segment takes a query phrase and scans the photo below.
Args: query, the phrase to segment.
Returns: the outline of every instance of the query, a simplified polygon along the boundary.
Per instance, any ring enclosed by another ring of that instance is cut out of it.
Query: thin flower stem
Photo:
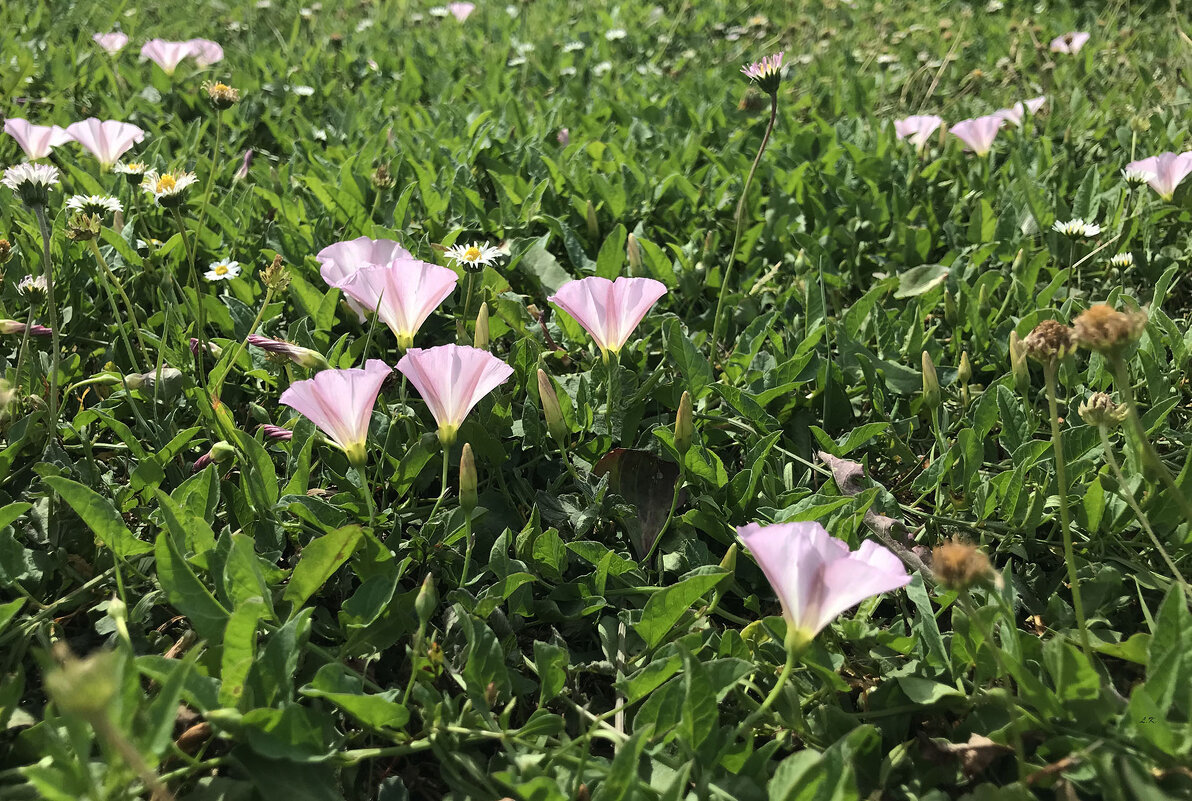
[[[217,377],[211,390],[211,394],[218,397],[224,381],[227,375],[236,364],[239,357],[246,347],[248,338],[256,331],[273,296],[273,289],[267,286],[265,297],[244,339],[239,341],[226,369]]]
[[[464,524],[466,541],[465,542],[465,557],[463,567],[460,578],[459,588],[462,589],[466,586],[471,563],[474,544],[474,533],[472,529],[470,514],[465,513],[465,520]]]
[[[375,528],[376,512],[375,506],[366,470],[363,466],[354,468],[358,478],[361,493],[365,502],[369,517],[369,525],[370,529]]]
[[[34,310],[31,304],[27,315],[26,326],[22,336],[21,343],[19,347],[14,382],[20,386],[22,370],[25,361],[30,335],[30,330],[33,324],[34,314]],[[31,387],[33,383],[32,368],[29,385]]]
[[[787,658],[774,686],[758,708],[753,711],[737,728],[727,745],[730,745],[750,733],[757,722],[770,708],[774,704],[789,680],[798,661],[803,649],[788,646],[786,648]]]
[[[1160,479],[1180,507],[1186,519],[1192,520],[1192,505],[1177,484],[1150,440],[1138,412],[1126,364],[1119,354],[1108,357],[1118,390],[1126,405],[1128,418],[1141,447],[1158,474]]]
[[[582,483],[580,477],[576,471],[568,455],[566,447],[561,443],[559,443],[559,450],[564,464],[569,474],[576,483]]]
[[[1167,566],[1171,570],[1176,581],[1187,586],[1187,582],[1149,523],[1149,519],[1137,502],[1133,493],[1129,488],[1114,453],[1109,437],[1109,432],[1106,426],[1099,424],[1098,429],[1105,457],[1119,485],[1119,493],[1126,501],[1155,546]]]
[[[216,131],[210,166],[208,174],[203,203],[198,220],[198,226],[196,230],[196,236],[201,236],[208,210],[219,157],[222,132],[222,118],[223,114],[221,110],[215,110]],[[192,261],[192,271],[194,266]]]
[[[617,441],[613,426],[615,397],[614,392],[614,383],[617,379],[616,370],[618,363],[618,357],[616,353],[605,350],[602,355],[607,369],[606,384],[607,397],[606,408],[606,424],[610,438],[615,445]]]
[[[1051,359],[1044,363],[1044,369],[1052,435],[1052,440],[1055,463],[1065,561],[1082,648],[1086,656],[1091,654],[1077,568],[1071,531],[1071,518],[1067,495],[1068,488],[1064,455],[1059,423],[1056,376],[1059,360]]]
[[[778,104],[778,96],[776,92],[771,94],[771,106],[769,120],[763,138],[749,172],[736,208],[733,243],[724,270],[713,323],[713,330],[710,341],[710,358],[715,361],[717,347],[722,330],[722,311],[729,287],[742,232],[744,213],[749,191],[762,156],[766,148],[776,123]]]
[[[450,446],[445,444],[443,446],[443,462],[441,478],[441,491],[439,496],[426,519],[428,523],[435,515],[446,497],[448,488],[448,477]]]
[[[206,326],[205,313],[201,290],[195,268],[195,250],[187,238],[185,224],[178,208],[174,207],[172,211],[178,228],[188,255],[189,273],[195,291],[197,336],[200,346],[195,354],[196,380],[200,386],[206,385],[204,362],[208,348],[206,336]]]
[[[46,218],[44,205],[40,204],[33,207],[39,226],[42,239],[44,258],[43,262],[46,287],[47,306],[51,330],[52,344],[49,403],[50,421],[50,435],[56,437],[59,410],[58,381],[60,354],[60,337],[51,258],[49,225]]]
[[[407,706],[417,677],[417,665],[418,657],[425,635],[426,624],[420,622],[411,646],[411,666],[410,675],[403,694],[402,704]]]
[[[642,564],[648,564],[651,557],[667,532],[676,512],[680,493],[685,482],[685,465],[680,461],[679,468],[679,475],[676,482],[668,515],[645,556],[642,560]]]
[[[468,345],[468,323],[472,297],[474,288],[473,284],[475,275],[472,271],[467,270],[467,281],[465,287],[462,317],[460,324],[461,334],[461,344]]]
[[[95,240],[90,238],[87,243],[110,286],[105,282],[105,291],[109,297],[116,319],[120,319],[119,309],[111,292],[113,285],[124,303],[132,327],[142,354],[147,356],[150,352],[143,339],[133,305],[124,290],[121,283],[111,271]],[[125,331],[125,326],[120,325],[120,335],[124,341],[134,368],[139,371],[139,362],[134,356]]]

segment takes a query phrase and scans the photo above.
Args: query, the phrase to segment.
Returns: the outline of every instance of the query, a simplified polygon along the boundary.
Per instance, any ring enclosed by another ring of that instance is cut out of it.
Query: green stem
[[[1061,531],[1063,539],[1066,566],[1073,599],[1073,605],[1079,630],[1082,648],[1086,656],[1092,655],[1089,642],[1072,537],[1066,469],[1059,422],[1056,375],[1058,367],[1058,360],[1053,358],[1044,363],[1044,369],[1051,427],[1053,450],[1056,468],[1057,490],[1060,505]]]
[[[120,336],[124,344],[133,369],[138,372],[142,372],[127,335],[126,326],[122,324],[119,308],[112,293],[112,286],[115,286],[122,298],[129,316],[129,322],[132,327],[137,338],[141,353],[146,355],[150,352],[144,342],[131,302],[120,283],[109,268],[95,240],[88,238],[87,243],[103,273],[105,278],[104,289],[117,322]]]
[[[27,316],[25,329],[22,335],[21,343],[19,348],[14,379],[14,384],[20,387],[22,370],[26,357],[30,335],[30,330],[33,324],[34,316],[34,310],[31,303]],[[31,369],[31,374],[29,382],[30,390],[34,382]]]
[[[203,203],[198,220],[198,226],[196,230],[196,236],[201,236],[207,214],[213,187],[214,180],[219,158],[222,130],[222,111],[216,109],[215,113],[216,125],[216,131],[210,166],[205,190]]]
[[[224,371],[215,378],[211,392],[215,397],[219,397],[222,385],[227,375],[236,364],[239,357],[246,347],[248,338],[256,331],[272,298],[273,292],[272,288],[267,287],[265,297],[244,339],[239,341],[235,350]]]
[[[450,446],[443,444],[443,461],[441,479],[441,492],[426,520],[428,522],[432,520],[446,497],[448,486],[448,475]]]
[[[1168,568],[1172,571],[1174,579],[1181,584],[1187,584],[1180,571],[1149,523],[1149,519],[1138,503],[1128,486],[1113,451],[1107,427],[1099,424],[1098,429],[1105,457],[1118,483],[1119,494],[1124,498],[1138,519],[1141,525],[1152,541]]]
[[[795,666],[798,661],[803,649],[792,646],[788,644],[786,648],[787,658],[774,686],[758,708],[753,711],[738,727],[727,745],[730,745],[750,733],[757,722],[770,708],[774,704],[789,680]]]
[[[195,291],[197,336],[200,346],[195,355],[196,381],[201,388],[206,384],[204,363],[208,348],[206,336],[206,327],[205,312],[200,284],[199,284],[195,267],[195,249],[188,240],[184,221],[178,208],[174,207],[172,211],[187,253],[190,279]]]
[[[353,468],[356,472],[363,498],[365,502],[369,517],[369,525],[370,529],[375,528],[376,511],[365,467],[361,466]]]
[[[744,211],[750,188],[759,164],[775,126],[778,106],[778,96],[776,92],[771,94],[771,105],[769,121],[762,140],[745,182],[735,213],[734,238],[728,261],[725,266],[713,323],[713,330],[710,341],[710,357],[715,363],[717,346],[722,330],[722,310],[727,294],[743,227]]]
[[[462,318],[460,325],[462,333],[461,336],[461,344],[466,345],[470,344],[468,340],[467,329],[473,291],[474,273],[469,270],[467,273],[467,280],[465,288]]]
[[[642,564],[647,564],[668,530],[676,511],[679,497],[685,480],[685,465],[680,461],[679,468],[679,475],[676,482],[669,511],[667,517],[645,556],[642,560]]]
[[[471,523],[471,518],[469,513],[465,513],[465,524],[464,522],[466,540],[465,549],[465,558],[458,588],[463,589],[467,584],[467,578],[469,573],[473,550],[474,542],[474,534]]]
[[[606,408],[606,425],[611,441],[615,446],[617,439],[614,430],[614,407],[615,403],[614,386],[616,379],[616,370],[618,362],[618,354],[605,350],[601,352],[607,369],[606,382],[607,397]]]
[[[1177,484],[1148,437],[1137,408],[1125,361],[1117,354],[1109,357],[1117,388],[1126,405],[1128,419],[1148,460],[1154,467],[1164,485],[1180,507],[1186,520],[1192,520],[1192,505]]]
[[[52,342],[50,389],[48,402],[50,415],[50,435],[56,437],[59,410],[58,379],[60,356],[60,337],[51,258],[50,241],[50,232],[43,205],[35,205],[33,209],[37,218],[43,245],[43,262],[46,287],[47,306],[51,330]]]

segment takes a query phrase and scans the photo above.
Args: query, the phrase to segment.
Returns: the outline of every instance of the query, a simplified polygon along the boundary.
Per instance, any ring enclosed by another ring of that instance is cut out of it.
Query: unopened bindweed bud
[[[640,274],[642,266],[642,254],[640,245],[635,235],[631,232],[627,238],[627,244],[626,248],[630,274],[632,276],[636,276]]]
[[[586,207],[586,221],[588,236],[594,242],[599,240],[599,224],[594,205],[588,199]]]
[[[194,463],[193,472],[198,472],[210,464],[219,464],[227,461],[235,455],[235,449],[227,442],[222,440],[215,443],[208,452]]]
[[[933,409],[939,406],[941,399],[941,392],[937,373],[933,362],[928,352],[923,350],[922,360],[923,402],[928,408]]]
[[[734,542],[730,547],[723,558],[719,566],[731,573],[735,572],[738,549],[738,545]]]
[[[679,454],[685,456],[692,446],[694,431],[693,414],[691,397],[688,391],[683,391],[676,416],[674,431],[674,445]]]
[[[1009,351],[1012,374],[1015,386],[1020,395],[1027,396],[1030,386],[1029,370],[1026,361],[1025,347],[1016,332],[1011,331],[1009,342]]]
[[[415,610],[421,626],[425,626],[431,618],[437,606],[438,601],[432,574],[427,574],[415,599]]]
[[[932,569],[938,581],[948,589],[963,590],[982,580],[989,578],[992,573],[992,568],[988,557],[981,551],[969,543],[954,540],[936,547],[932,553]]]
[[[328,369],[330,365],[326,358],[316,351],[287,342],[281,341],[258,335],[248,335],[247,340],[248,344],[258,347],[269,353],[289,360],[299,366],[309,369]]]
[[[967,352],[962,352],[957,372],[957,380],[962,384],[968,384],[972,377],[972,367]]]
[[[477,487],[478,481],[473,451],[469,443],[465,443],[461,451],[459,480],[460,506],[466,513],[471,514],[477,504]]]
[[[293,431],[282,427],[270,424],[262,424],[257,427],[267,438],[279,441],[287,441],[292,440],[293,435]]]
[[[984,315],[988,313],[990,309],[990,305],[988,289],[987,285],[982,285],[979,291],[978,298],[978,310],[980,314]]]
[[[959,312],[956,299],[950,290],[946,289],[944,295],[944,320],[954,327],[959,321]]]
[[[561,446],[565,447],[568,431],[554,387],[544,370],[540,369],[537,371],[539,396],[548,431],[553,439]]]
[[[478,349],[487,350],[490,339],[489,313],[487,303],[482,301],[475,323],[474,347]]]

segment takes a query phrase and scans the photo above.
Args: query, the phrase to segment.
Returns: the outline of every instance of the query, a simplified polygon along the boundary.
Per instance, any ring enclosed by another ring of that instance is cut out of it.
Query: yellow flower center
[[[479,248],[473,245],[466,250],[463,256],[464,260],[471,262],[477,261],[481,257],[481,252]]]
[[[159,176],[157,184],[157,190],[159,193],[173,190],[176,188],[176,179],[169,173]]]
[[[217,82],[213,85],[211,89],[212,93],[216,93],[229,92],[231,89],[231,87],[225,84]]]
[[[229,272],[229,268],[223,264],[218,264],[214,269],[215,275],[221,276],[225,275]]]

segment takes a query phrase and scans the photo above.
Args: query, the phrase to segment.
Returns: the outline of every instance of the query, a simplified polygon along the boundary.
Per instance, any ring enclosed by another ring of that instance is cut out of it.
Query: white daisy
[[[605,34],[606,41],[614,41],[624,39],[628,33],[623,29],[617,28],[608,30]]]
[[[447,8],[442,6],[431,7],[428,12],[431,16],[436,17],[446,17],[449,13]]]
[[[507,63],[507,67],[514,67],[521,66],[527,63],[525,58],[520,56],[516,56],[509,59]]]
[[[568,53],[576,51],[583,50],[585,47],[584,43],[577,41],[571,41],[564,45],[562,49],[564,53]]]
[[[48,199],[49,188],[59,183],[59,172],[56,167],[46,164],[22,163],[6,169],[1,182],[15,193],[28,205],[45,205]]]
[[[612,68],[612,63],[606,60],[595,65],[592,69],[593,74],[599,76],[609,72]]]
[[[197,176],[193,173],[182,171],[175,173],[158,173],[154,171],[149,171],[145,175],[141,185],[142,189],[153,197],[157,205],[165,207],[174,207],[183,203],[190,186],[197,182]]]
[[[209,267],[208,271],[204,272],[204,277],[210,281],[230,280],[238,276],[241,271],[241,267],[238,262],[231,260],[223,260],[212,263]]]
[[[1153,173],[1137,168],[1126,168],[1122,170],[1123,179],[1130,185],[1139,186],[1147,184],[1154,176]]]
[[[17,285],[16,289],[19,295],[32,299],[35,298],[39,299],[45,295],[47,290],[46,276],[42,275],[35,277],[31,275],[26,275]]]
[[[1125,269],[1130,267],[1134,264],[1134,259],[1132,253],[1128,252],[1119,253],[1110,258],[1109,263],[1111,266],[1119,269]]]
[[[1084,219],[1076,218],[1066,222],[1057,220],[1053,225],[1053,230],[1066,236],[1074,238],[1077,237],[1095,237],[1101,233],[1101,228],[1098,224],[1084,222]]]
[[[563,77],[574,77],[577,73],[576,67],[572,67],[568,66],[570,67],[565,67],[560,70],[560,75]]]
[[[500,259],[503,255],[498,248],[487,243],[474,242],[469,245],[458,245],[448,248],[445,255],[468,271],[478,271]]]
[[[122,205],[116,197],[102,195],[74,195],[67,200],[65,206],[67,210],[89,214],[115,214],[123,211]]]

